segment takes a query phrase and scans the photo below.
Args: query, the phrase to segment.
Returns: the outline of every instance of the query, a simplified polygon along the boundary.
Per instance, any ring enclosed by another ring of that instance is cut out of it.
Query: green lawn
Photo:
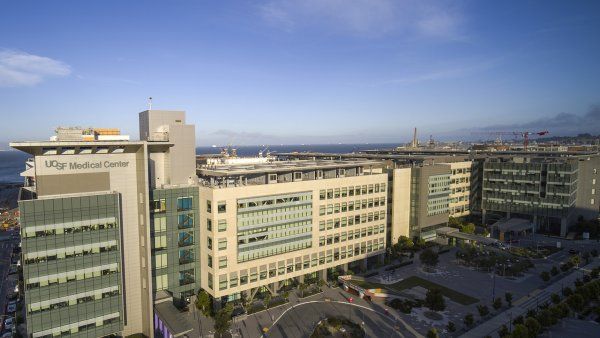
[[[389,285],[388,288],[396,291],[400,291],[411,288],[416,286],[420,286],[429,290],[429,289],[436,288],[440,289],[443,295],[451,300],[463,305],[470,305],[478,302],[479,300],[475,298],[438,284],[421,278],[416,276],[411,276],[399,282]]]

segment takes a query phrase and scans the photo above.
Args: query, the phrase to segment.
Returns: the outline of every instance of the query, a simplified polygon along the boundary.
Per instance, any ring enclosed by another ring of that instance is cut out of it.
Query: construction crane
[[[498,131],[480,132],[473,133],[475,134],[497,135],[499,138],[503,135],[507,135],[518,136],[523,138],[523,147],[524,151],[528,151],[527,150],[529,143],[530,136],[543,136],[548,134],[550,132],[547,130],[537,132],[525,131]]]

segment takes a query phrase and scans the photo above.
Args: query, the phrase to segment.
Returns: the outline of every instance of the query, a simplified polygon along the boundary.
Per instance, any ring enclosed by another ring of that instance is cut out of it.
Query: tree
[[[200,290],[198,293],[195,305],[197,309],[201,311],[202,314],[207,317],[211,317],[213,315],[212,310],[212,303],[211,296],[204,290]]]
[[[527,328],[524,324],[517,324],[514,329],[511,335],[511,338],[529,338],[529,332]]]
[[[554,276],[558,275],[559,271],[557,267],[555,266],[552,267],[550,272],[552,276]]]
[[[475,224],[471,223],[468,223],[460,226],[460,231],[464,233],[473,234],[474,234],[475,230]]]
[[[466,315],[465,316],[463,320],[464,324],[468,327],[472,326],[474,322],[474,319],[473,314],[470,313]]]
[[[529,335],[529,337],[536,337],[540,332],[542,328],[541,324],[533,317],[527,317],[525,320],[525,325],[527,328]]]
[[[495,310],[497,310],[501,308],[502,306],[502,301],[500,297],[498,297],[494,299],[493,306]]]
[[[501,338],[509,336],[510,333],[507,326],[504,323],[500,328],[498,332],[499,337]]]
[[[583,298],[580,294],[574,294],[567,297],[566,301],[568,305],[572,310],[576,312],[580,312],[583,309],[585,302]]]
[[[301,298],[303,298],[304,292],[306,290],[307,286],[305,283],[300,283],[298,286],[299,289],[301,293]]]
[[[229,330],[231,323],[231,315],[233,311],[233,306],[229,302],[225,307],[221,309],[216,313],[214,321],[214,325],[215,333],[220,336]]]
[[[573,294],[573,292],[571,288],[569,287],[564,287],[562,291],[563,295],[563,296],[567,297]]]
[[[570,261],[574,266],[578,267],[581,262],[581,259],[579,255],[575,255],[571,257]]]
[[[455,332],[456,328],[455,324],[453,323],[455,322],[449,321],[446,327],[447,331],[451,332]]]
[[[272,297],[270,292],[266,292],[263,299],[264,304],[265,308],[267,308],[272,298]]]
[[[489,314],[489,310],[487,306],[485,305],[478,305],[477,307],[480,317],[484,317]]]
[[[419,256],[419,258],[422,264],[427,265],[425,266],[433,268],[438,264],[439,260],[439,255],[430,248],[428,248],[423,250]]]
[[[427,338],[439,338],[439,335],[436,328],[432,327],[427,333]]]
[[[506,292],[505,295],[505,300],[507,303],[510,308],[512,305],[513,296],[512,293],[508,292]]]
[[[554,293],[552,294],[551,295],[551,300],[554,304],[558,304],[561,300],[561,298],[558,294]]]
[[[543,326],[541,327],[549,327],[555,324],[557,320],[552,311],[548,308],[543,310],[538,314],[537,318],[538,322]]]
[[[437,288],[433,288],[429,290],[428,291],[426,295],[425,304],[429,309],[430,309],[434,311],[443,311],[445,308],[445,301],[442,294],[441,290]]]
[[[397,243],[399,251],[408,250],[412,249],[414,247],[414,243],[413,240],[405,236],[400,236]]]
[[[540,273],[540,276],[542,280],[546,282],[550,279],[550,275],[548,271],[544,271]]]

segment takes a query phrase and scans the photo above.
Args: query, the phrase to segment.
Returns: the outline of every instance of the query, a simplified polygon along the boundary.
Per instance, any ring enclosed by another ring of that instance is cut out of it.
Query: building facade
[[[280,163],[238,166],[230,165],[201,169],[198,174],[203,183],[200,189],[201,202],[200,206],[201,232],[200,245],[202,273],[200,286],[214,297],[223,301],[237,299],[243,291],[251,298],[263,286],[273,293],[289,280],[319,275],[323,278],[328,269],[339,267],[347,269],[347,264],[358,261],[366,263],[367,257],[380,256],[385,252],[387,193],[387,174],[382,171],[380,164],[370,161],[345,161],[341,162],[325,161],[295,161]]]

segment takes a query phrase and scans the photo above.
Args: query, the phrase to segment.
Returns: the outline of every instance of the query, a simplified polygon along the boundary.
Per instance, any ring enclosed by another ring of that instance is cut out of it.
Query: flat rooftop
[[[295,160],[293,161],[275,161],[267,163],[245,164],[229,164],[207,165],[199,166],[197,171],[200,175],[207,176],[234,176],[266,173],[289,172],[295,171],[318,170],[341,168],[362,167],[383,167],[382,161],[364,160]]]

